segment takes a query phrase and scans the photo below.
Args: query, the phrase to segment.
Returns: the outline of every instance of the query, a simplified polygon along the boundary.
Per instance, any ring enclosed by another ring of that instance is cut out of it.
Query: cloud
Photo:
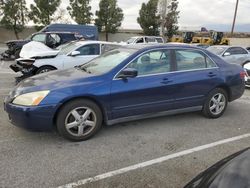
[[[234,11],[236,0],[179,0],[179,5],[178,9],[180,12],[179,25],[183,28],[191,28],[205,26],[221,25],[225,25],[229,29],[233,19]],[[140,29],[140,27],[136,20],[139,15],[139,11],[143,2],[148,2],[148,0],[135,0],[131,1],[125,0],[117,0],[119,7],[123,9],[124,19],[122,24],[122,28],[131,29]],[[238,13],[236,23],[236,30],[238,25],[250,25],[249,14],[250,5],[249,0],[240,0],[239,3]],[[90,4],[92,8],[92,11],[95,15],[95,11],[99,9],[99,0],[91,0]],[[69,5],[69,0],[63,0],[61,5],[64,9]],[[33,0],[26,0],[29,4],[33,2]],[[213,29],[212,27],[207,29]]]

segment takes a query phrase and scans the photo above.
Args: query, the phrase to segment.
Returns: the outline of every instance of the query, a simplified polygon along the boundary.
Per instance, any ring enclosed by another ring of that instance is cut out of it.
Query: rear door
[[[213,88],[221,81],[219,75],[219,69],[215,63],[206,55],[202,51],[198,50],[180,49],[175,49],[176,62],[175,73],[173,73],[174,77],[172,78],[176,87],[177,91],[175,97],[175,109],[181,108],[185,108],[202,106],[205,98],[209,91]]]
[[[64,62],[64,68],[69,68],[80,65],[84,64],[88,62],[96,57],[98,57],[100,54],[100,44],[89,44],[82,46],[75,50],[80,52],[80,54],[75,56],[71,56],[69,53],[69,55],[65,57]]]
[[[138,73],[138,77],[125,79],[118,79],[116,76],[112,82],[111,93],[111,104],[113,119],[137,115],[141,115],[150,113],[157,113],[163,111],[171,110],[173,108],[175,87],[172,84],[172,74],[169,73],[172,71],[171,54],[171,50],[155,50],[142,54],[125,67],[137,69]]]

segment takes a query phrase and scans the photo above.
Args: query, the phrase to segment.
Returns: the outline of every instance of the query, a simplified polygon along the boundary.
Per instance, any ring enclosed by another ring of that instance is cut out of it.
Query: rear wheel
[[[61,109],[57,117],[57,128],[60,135],[67,139],[74,141],[81,141],[86,140],[95,135],[101,127],[102,125],[102,114],[100,108],[93,102],[89,100],[79,99],[68,103]]]
[[[223,115],[224,112],[227,106],[228,100],[228,96],[224,89],[219,88],[215,88],[217,89],[212,90],[207,97],[207,98],[204,104],[203,109],[203,113],[206,117],[211,118],[217,118]]]
[[[49,66],[44,66],[40,68],[36,71],[36,74],[39,74],[48,72],[54,70],[56,70],[56,68]]]

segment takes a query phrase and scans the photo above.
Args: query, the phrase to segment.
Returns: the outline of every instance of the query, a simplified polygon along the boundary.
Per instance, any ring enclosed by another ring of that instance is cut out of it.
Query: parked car
[[[128,39],[126,43],[129,44],[139,44],[154,43],[164,43],[164,39],[162,37],[154,36],[137,36],[133,37],[130,37],[132,38]]]
[[[224,113],[229,102],[233,101],[242,96],[244,89],[244,69],[238,65],[227,63],[217,56],[203,49],[184,45],[128,45],[110,51],[94,59],[88,63],[74,68],[59,71],[55,71],[28,78],[20,83],[5,99],[4,106],[12,123],[18,126],[34,130],[50,130],[55,127],[62,136],[68,139],[77,141],[89,139],[92,136],[100,129],[103,123],[109,125],[129,121],[158,116],[187,112],[198,111],[202,111],[205,116],[211,118],[218,118]]]
[[[106,51],[113,49],[119,46],[118,44],[109,42],[101,41],[75,41],[77,42],[72,42],[62,47],[58,50],[49,49],[46,47],[42,49],[44,45],[40,43],[31,44],[27,44],[27,49],[25,45],[21,52],[21,54],[26,58],[21,58],[17,59],[15,63],[9,66],[14,72],[22,72],[24,78],[38,74],[54,70],[58,70],[70,68],[86,63],[94,58],[95,58]]]
[[[248,74],[245,75],[245,77],[246,83],[245,81],[246,86],[249,86],[250,80],[249,74],[250,72],[249,66],[250,62],[250,52],[246,49],[242,47],[236,46],[211,46],[207,48],[207,50],[219,56],[229,63],[233,63],[238,64],[245,68]]]
[[[32,35],[26,39],[22,40],[11,40],[6,42],[6,44],[8,48],[2,55],[3,58],[8,59],[16,59],[20,57],[19,55],[21,50],[23,46],[31,41],[35,41],[44,43],[46,45],[51,48],[55,48],[62,44],[64,44],[70,41],[78,40],[79,39],[76,35],[75,37],[75,33],[69,32],[61,32],[55,31],[57,32],[39,32]]]
[[[246,188],[250,186],[250,177],[249,173],[250,165],[250,148],[246,148],[246,149],[240,151],[234,154],[223,159],[212,166],[208,168],[208,169],[201,173],[183,188],[240,188]]]

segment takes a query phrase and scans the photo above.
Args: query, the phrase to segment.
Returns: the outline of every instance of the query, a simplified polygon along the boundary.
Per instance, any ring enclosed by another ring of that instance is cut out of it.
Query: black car
[[[247,148],[232,155],[218,162],[200,174],[184,187],[185,188],[245,188],[250,187],[250,148]]]
[[[51,48],[55,48],[62,44],[66,43],[70,41],[78,40],[80,38],[74,34],[76,33],[70,32],[39,32],[32,35],[32,36],[27,39],[23,40],[15,40],[7,41],[6,44],[8,46],[8,50],[5,51],[2,55],[2,56],[4,59],[8,59],[19,58],[19,54],[23,46],[24,45],[31,41],[36,41],[41,42],[45,44],[49,47]]]

